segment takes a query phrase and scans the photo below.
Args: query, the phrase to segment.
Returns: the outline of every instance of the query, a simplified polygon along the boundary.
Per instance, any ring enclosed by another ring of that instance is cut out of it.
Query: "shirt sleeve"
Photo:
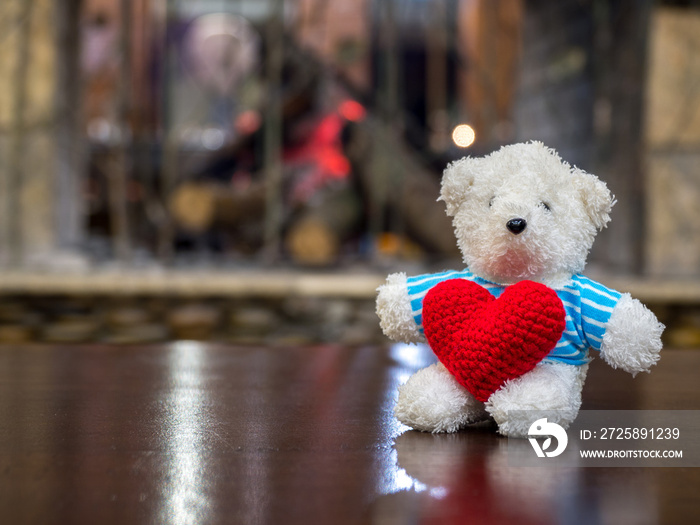
[[[579,286],[581,297],[581,325],[587,344],[592,348],[596,350],[600,350],[604,334],[608,323],[614,309],[621,297],[620,293],[601,284],[586,278],[581,278],[579,282]]]
[[[441,282],[451,279],[464,278],[462,279],[474,280],[473,274],[467,270],[463,271],[449,271],[433,274],[424,274],[407,278],[407,289],[413,317],[421,334],[423,333],[422,315],[423,301],[428,291]]]

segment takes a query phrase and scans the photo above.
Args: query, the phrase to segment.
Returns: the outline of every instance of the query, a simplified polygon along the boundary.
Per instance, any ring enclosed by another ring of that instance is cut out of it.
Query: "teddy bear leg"
[[[458,430],[468,424],[488,418],[483,404],[475,398],[462,386],[454,378],[441,363],[436,363],[417,372],[403,385],[399,389],[398,400],[395,409],[395,415],[400,422],[416,430],[435,433],[444,432],[450,433]]]
[[[581,403],[581,392],[587,371],[588,365],[578,366],[547,362],[538,364],[533,370],[517,378],[507,382],[489,397],[485,405],[486,409],[498,424],[498,430],[501,434],[511,437],[526,437],[531,423],[536,419],[547,417],[548,421],[557,423],[566,429],[577,416]]]

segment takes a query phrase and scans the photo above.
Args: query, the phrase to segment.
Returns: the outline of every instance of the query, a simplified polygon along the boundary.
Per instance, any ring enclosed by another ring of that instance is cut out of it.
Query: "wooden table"
[[[149,347],[67,346],[0,347],[0,522],[7,524],[68,523],[72,524],[203,523],[277,524],[412,523],[635,523],[696,523],[700,514],[700,468],[522,468],[508,466],[503,439],[489,425],[454,435],[429,435],[406,430],[392,418],[396,386],[433,359],[425,347],[280,347],[248,348],[181,342]],[[584,409],[700,409],[700,352],[666,350],[654,373],[634,379],[595,361],[584,391]]]

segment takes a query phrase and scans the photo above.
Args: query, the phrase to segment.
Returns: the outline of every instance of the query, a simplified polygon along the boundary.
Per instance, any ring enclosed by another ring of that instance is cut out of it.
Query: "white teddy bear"
[[[484,158],[464,158],[450,164],[444,172],[440,197],[451,217],[466,269],[407,278],[405,273],[392,273],[378,290],[377,311],[382,329],[390,339],[407,343],[424,342],[423,299],[435,286],[451,279],[461,279],[477,283],[497,297],[511,285],[526,280],[550,287],[561,300],[566,323],[555,346],[529,371],[507,380],[486,399],[478,400],[441,362],[416,372],[400,389],[395,413],[400,422],[417,430],[431,432],[454,432],[468,424],[492,417],[503,435],[526,437],[532,418],[521,411],[542,411],[565,428],[576,418],[581,402],[581,392],[589,362],[589,349],[598,350],[605,361],[634,375],[649,368],[657,362],[662,345],[661,337],[664,327],[644,305],[629,295],[619,293],[580,275],[598,230],[606,226],[614,201],[605,184],[596,177],[562,161],[555,151],[538,142],[505,146]]]

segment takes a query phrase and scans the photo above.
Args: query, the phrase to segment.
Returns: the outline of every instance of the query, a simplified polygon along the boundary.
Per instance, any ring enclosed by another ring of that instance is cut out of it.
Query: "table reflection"
[[[203,377],[207,353],[202,344],[194,341],[181,341],[173,344],[168,355],[168,372],[171,385],[167,396],[165,416],[163,420],[164,438],[167,446],[168,472],[164,487],[165,506],[162,511],[162,521],[176,525],[207,522],[210,508],[207,480],[204,475],[203,455],[205,451],[205,433],[210,432],[213,421],[207,410],[207,392]]]

